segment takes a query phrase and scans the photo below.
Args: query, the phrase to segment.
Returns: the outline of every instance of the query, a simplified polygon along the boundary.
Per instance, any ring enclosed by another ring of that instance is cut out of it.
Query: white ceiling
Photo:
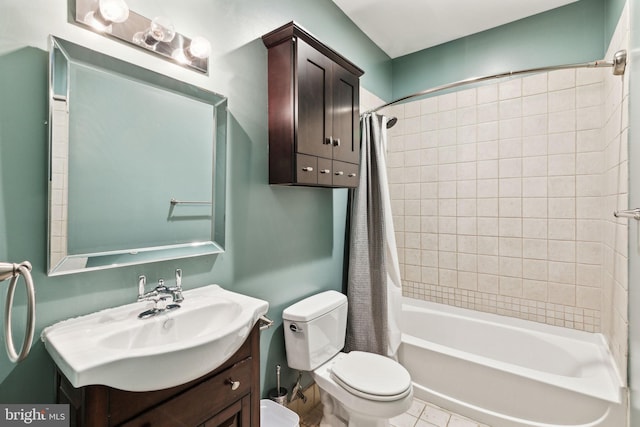
[[[571,3],[578,0],[333,0],[354,23],[375,43],[392,58],[404,55],[511,22]]]

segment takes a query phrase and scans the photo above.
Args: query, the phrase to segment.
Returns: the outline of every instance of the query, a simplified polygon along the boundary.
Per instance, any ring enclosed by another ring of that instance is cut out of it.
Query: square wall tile
[[[516,98],[522,96],[522,79],[513,79],[502,82],[498,84],[499,88],[499,99],[502,100]]]
[[[522,78],[522,92],[523,96],[528,96],[538,94],[547,93],[547,87],[548,73],[539,73],[529,76]]]
[[[548,77],[548,90],[553,91],[565,89],[573,87],[576,85],[576,71],[573,69],[568,69],[566,70],[561,70],[549,72]]]

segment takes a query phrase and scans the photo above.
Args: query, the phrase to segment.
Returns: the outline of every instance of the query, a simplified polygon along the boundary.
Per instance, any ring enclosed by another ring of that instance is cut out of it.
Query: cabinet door
[[[353,163],[359,163],[359,155],[360,143],[359,136],[360,132],[359,127],[359,82],[358,78],[337,64],[334,64],[332,85],[333,89],[333,99],[332,116],[333,127],[332,131],[333,141],[333,159]]]
[[[250,415],[250,400],[249,396],[247,396],[241,400],[236,402],[205,422],[201,427],[250,427],[251,422]]]
[[[332,134],[331,109],[333,93],[331,89],[331,77],[333,62],[302,40],[297,39],[297,85],[298,89],[297,100],[297,152],[322,157],[332,158]]]

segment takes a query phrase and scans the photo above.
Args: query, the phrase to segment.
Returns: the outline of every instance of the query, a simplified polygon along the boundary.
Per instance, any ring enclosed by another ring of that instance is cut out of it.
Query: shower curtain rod
[[[620,50],[615,53],[612,61],[601,60],[592,62],[543,67],[533,68],[515,71],[511,71],[479,77],[474,77],[438,86],[409,95],[403,97],[367,111],[362,115],[376,112],[384,108],[398,104],[413,98],[420,97],[441,91],[469,84],[519,75],[574,68],[593,68],[612,67],[613,75],[623,75],[625,71],[627,54],[626,50]]]

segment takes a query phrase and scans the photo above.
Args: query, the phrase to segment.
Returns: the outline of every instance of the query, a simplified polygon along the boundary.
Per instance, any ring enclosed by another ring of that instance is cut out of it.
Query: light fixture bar
[[[101,26],[94,25],[95,19],[91,17],[100,9],[100,0],[75,0],[75,21],[97,33],[123,41],[146,51],[157,55],[178,65],[190,68],[202,73],[208,73],[208,57],[200,57],[189,54],[189,49],[193,40],[177,32],[171,41],[160,41],[152,45],[134,41],[136,34],[148,31],[151,27],[152,20],[130,10],[127,18],[123,23],[113,22]],[[200,41],[201,36],[193,39]]]

